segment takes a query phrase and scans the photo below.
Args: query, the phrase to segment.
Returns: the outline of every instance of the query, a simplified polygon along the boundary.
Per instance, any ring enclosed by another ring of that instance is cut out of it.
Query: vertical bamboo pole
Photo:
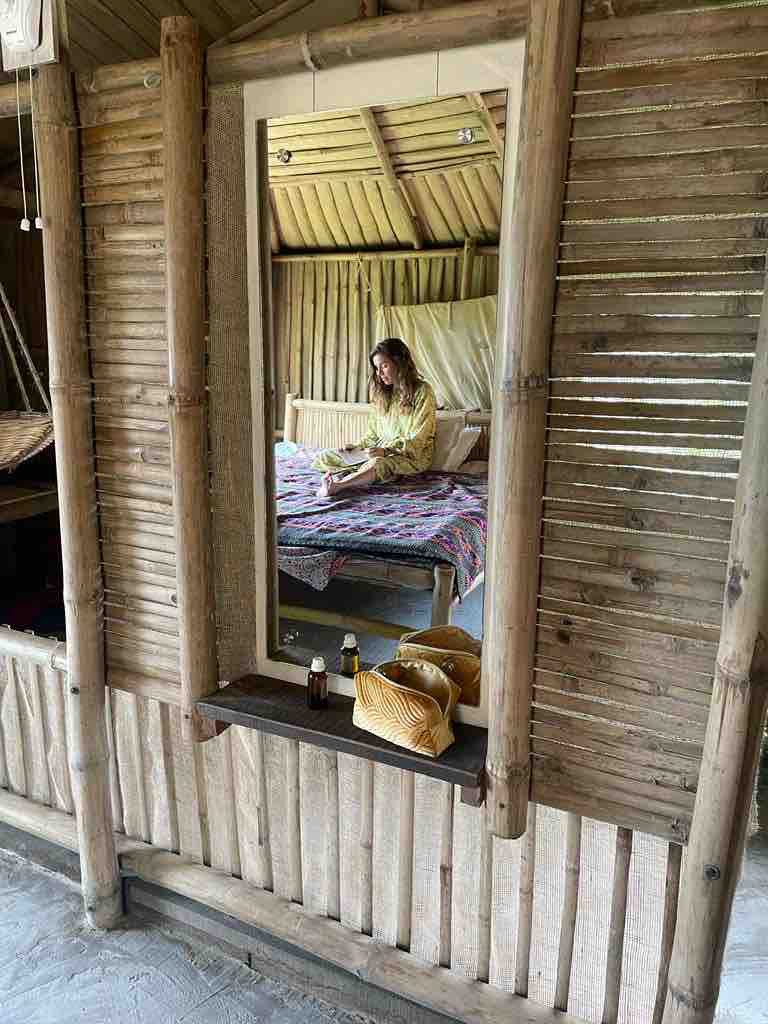
[[[469,237],[465,239],[461,271],[460,300],[466,300],[470,298],[471,294],[474,265],[477,244],[477,240],[473,238]]]
[[[451,967],[452,945],[452,906],[454,800],[454,786],[449,783],[440,783],[439,810],[441,822],[440,853],[440,922],[438,963],[444,967]]]
[[[400,807],[398,829],[398,882],[397,947],[410,950],[412,903],[414,835],[415,779],[413,772],[402,770],[400,774]]]
[[[529,803],[527,811],[526,831],[522,842],[519,887],[518,931],[515,966],[515,994],[527,997],[529,985],[530,959],[532,934],[536,852],[536,834],[537,804]]]
[[[670,843],[668,848],[667,871],[665,890],[665,901],[656,999],[653,1013],[652,1024],[661,1024],[666,1000],[669,969],[676,927],[682,856],[682,847],[675,843]]]
[[[65,63],[41,67],[36,85],[36,124],[42,208],[46,213],[43,244],[50,383],[54,429],[64,580],[64,595],[69,675],[67,680],[71,778],[76,811],[83,896],[87,920],[95,927],[113,927],[122,912],[121,888],[114,843],[109,791],[108,749],[105,722],[105,676],[103,622],[103,597],[96,504],[91,411],[90,373],[85,328],[77,127],[72,81]]]
[[[161,95],[165,184],[164,201],[166,248],[167,319],[169,358],[169,413],[173,490],[174,528],[177,554],[177,589],[182,700],[182,730],[186,740],[201,740],[213,736],[213,724],[198,716],[194,702],[217,689],[217,671],[207,447],[205,375],[203,188],[203,61],[197,24],[191,18],[164,18],[161,27]]]
[[[618,1020],[620,999],[629,879],[633,839],[633,832],[626,828],[617,828],[612,899],[606,974],[606,981],[602,1024],[615,1024]]]
[[[565,892],[561,915],[555,1002],[555,1009],[567,1012],[577,914],[580,871],[582,816],[568,812],[565,860]]]
[[[360,859],[360,928],[362,933],[371,935],[373,928],[373,853],[374,809],[374,763],[360,758],[360,828],[359,837]]]
[[[550,0],[530,4],[525,75],[517,157],[518,174],[510,173],[516,141],[508,134],[502,233],[503,270],[500,281],[498,357],[493,401],[491,470],[489,498],[489,543],[486,567],[486,586],[493,599],[486,602],[483,683],[490,704],[487,766],[489,828],[500,838],[516,838],[524,832],[530,784],[530,714],[539,573],[539,532],[543,486],[549,350],[556,279],[556,264],[580,23],[580,0]]]
[[[740,870],[768,697],[768,500],[768,292],[766,288],[760,319],[735,502],[719,646],[715,667],[713,691],[678,912],[678,921],[670,967],[664,1024],[711,1024],[716,1009],[723,953],[735,886]]]

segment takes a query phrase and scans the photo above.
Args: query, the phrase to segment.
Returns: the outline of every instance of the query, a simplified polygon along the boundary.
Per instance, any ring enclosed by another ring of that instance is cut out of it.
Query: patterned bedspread
[[[278,543],[284,556],[288,547],[355,555],[366,555],[427,564],[448,563],[456,568],[458,595],[462,597],[484,568],[487,527],[487,483],[485,479],[454,474],[430,473],[326,499],[316,498],[321,475],[310,466],[316,452],[291,445],[276,445]]]

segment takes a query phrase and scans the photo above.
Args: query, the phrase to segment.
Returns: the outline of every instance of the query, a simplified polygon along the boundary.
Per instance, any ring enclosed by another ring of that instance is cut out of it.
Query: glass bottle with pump
[[[313,658],[307,680],[307,704],[310,709],[317,710],[326,708],[328,704],[328,691],[326,665],[322,656]]]
[[[360,670],[360,658],[356,635],[352,633],[346,633],[341,650],[341,674],[351,678]]]

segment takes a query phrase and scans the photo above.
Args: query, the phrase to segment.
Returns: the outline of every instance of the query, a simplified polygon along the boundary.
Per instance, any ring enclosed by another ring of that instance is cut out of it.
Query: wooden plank
[[[607,355],[611,353],[645,353],[652,354],[663,353],[665,359],[669,353],[681,354],[686,353],[740,353],[754,353],[756,335],[752,333],[706,333],[699,334],[677,333],[647,333],[641,329],[634,331],[630,330],[609,332],[585,331],[581,333],[557,333],[553,341],[552,350],[554,356],[559,357],[578,355]],[[648,415],[655,415],[657,410],[650,410]]]
[[[547,444],[546,457],[551,463],[584,464],[608,467],[649,467],[655,470],[667,469],[676,472],[707,474],[734,474],[738,472],[739,451],[703,451],[699,453],[679,445],[682,451],[669,453],[637,451],[638,447],[644,443],[649,447],[660,447],[660,443],[642,439],[635,440],[633,448],[611,448],[606,446],[614,443],[608,436],[587,444],[571,443],[562,444],[558,443]],[[727,443],[720,447],[728,449]],[[675,486],[669,488],[675,491],[678,481]]]
[[[395,746],[355,727],[351,721],[352,699],[339,694],[329,694],[329,708],[324,711],[312,711],[307,708],[304,687],[254,676],[248,676],[199,703],[200,712],[210,718],[233,723],[351,754],[473,788],[478,787],[485,753],[485,730],[455,722],[456,743],[437,760]]]
[[[639,500],[633,502],[633,495],[625,496],[622,503],[622,493],[600,488],[589,489],[573,487],[567,497],[563,492],[558,494],[548,492],[545,496],[544,518],[549,521],[572,524],[583,524],[592,527],[604,526],[663,534],[671,534],[677,537],[705,538],[720,541],[727,540],[730,527],[730,518],[727,510],[720,510],[720,519],[712,515],[705,518],[695,514],[693,509],[666,512],[656,511],[651,507],[642,507]],[[647,505],[653,501],[652,496],[646,496]],[[691,499],[690,504],[695,504],[695,499]]]
[[[562,484],[593,485],[600,487],[614,487],[636,492],[655,491],[664,494],[673,494],[683,496],[732,500],[735,493],[735,479],[681,473],[677,474],[640,467],[613,465],[594,466],[581,463],[549,462],[546,467],[546,492],[551,495],[550,485]]]

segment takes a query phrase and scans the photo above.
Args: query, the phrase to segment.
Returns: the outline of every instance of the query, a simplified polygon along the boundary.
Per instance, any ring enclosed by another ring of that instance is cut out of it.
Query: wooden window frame
[[[276,524],[274,514],[274,470],[269,453],[272,437],[274,386],[271,361],[273,352],[268,189],[266,154],[266,121],[271,117],[346,108],[342,104],[323,103],[318,94],[326,94],[329,77],[350,71],[346,68],[245,82],[244,89],[244,142],[245,150],[250,369],[251,373],[255,544],[256,627],[255,647],[256,672],[264,676],[304,685],[307,669],[279,661],[269,654],[277,645],[278,613],[274,603],[277,593],[277,569],[275,560]],[[520,118],[526,43],[522,37],[480,46],[370,62],[364,66],[363,97],[355,93],[355,104],[371,105],[434,96],[502,89],[507,90],[507,121],[503,176],[502,208],[509,211],[514,200],[518,127]],[[483,690],[479,707],[458,706],[456,717],[461,722],[487,727],[489,716],[488,694]],[[421,95],[402,95],[403,71],[414,74],[422,81],[434,79],[434,88],[421,86]],[[503,216],[499,248],[499,265],[503,266],[510,250],[510,217]],[[349,679],[330,672],[329,690],[353,696],[355,686]],[[499,307],[503,309],[510,283],[507,275],[499,275]],[[312,110],[307,110],[307,96],[312,95]],[[393,83],[399,83],[398,93],[393,91]]]

